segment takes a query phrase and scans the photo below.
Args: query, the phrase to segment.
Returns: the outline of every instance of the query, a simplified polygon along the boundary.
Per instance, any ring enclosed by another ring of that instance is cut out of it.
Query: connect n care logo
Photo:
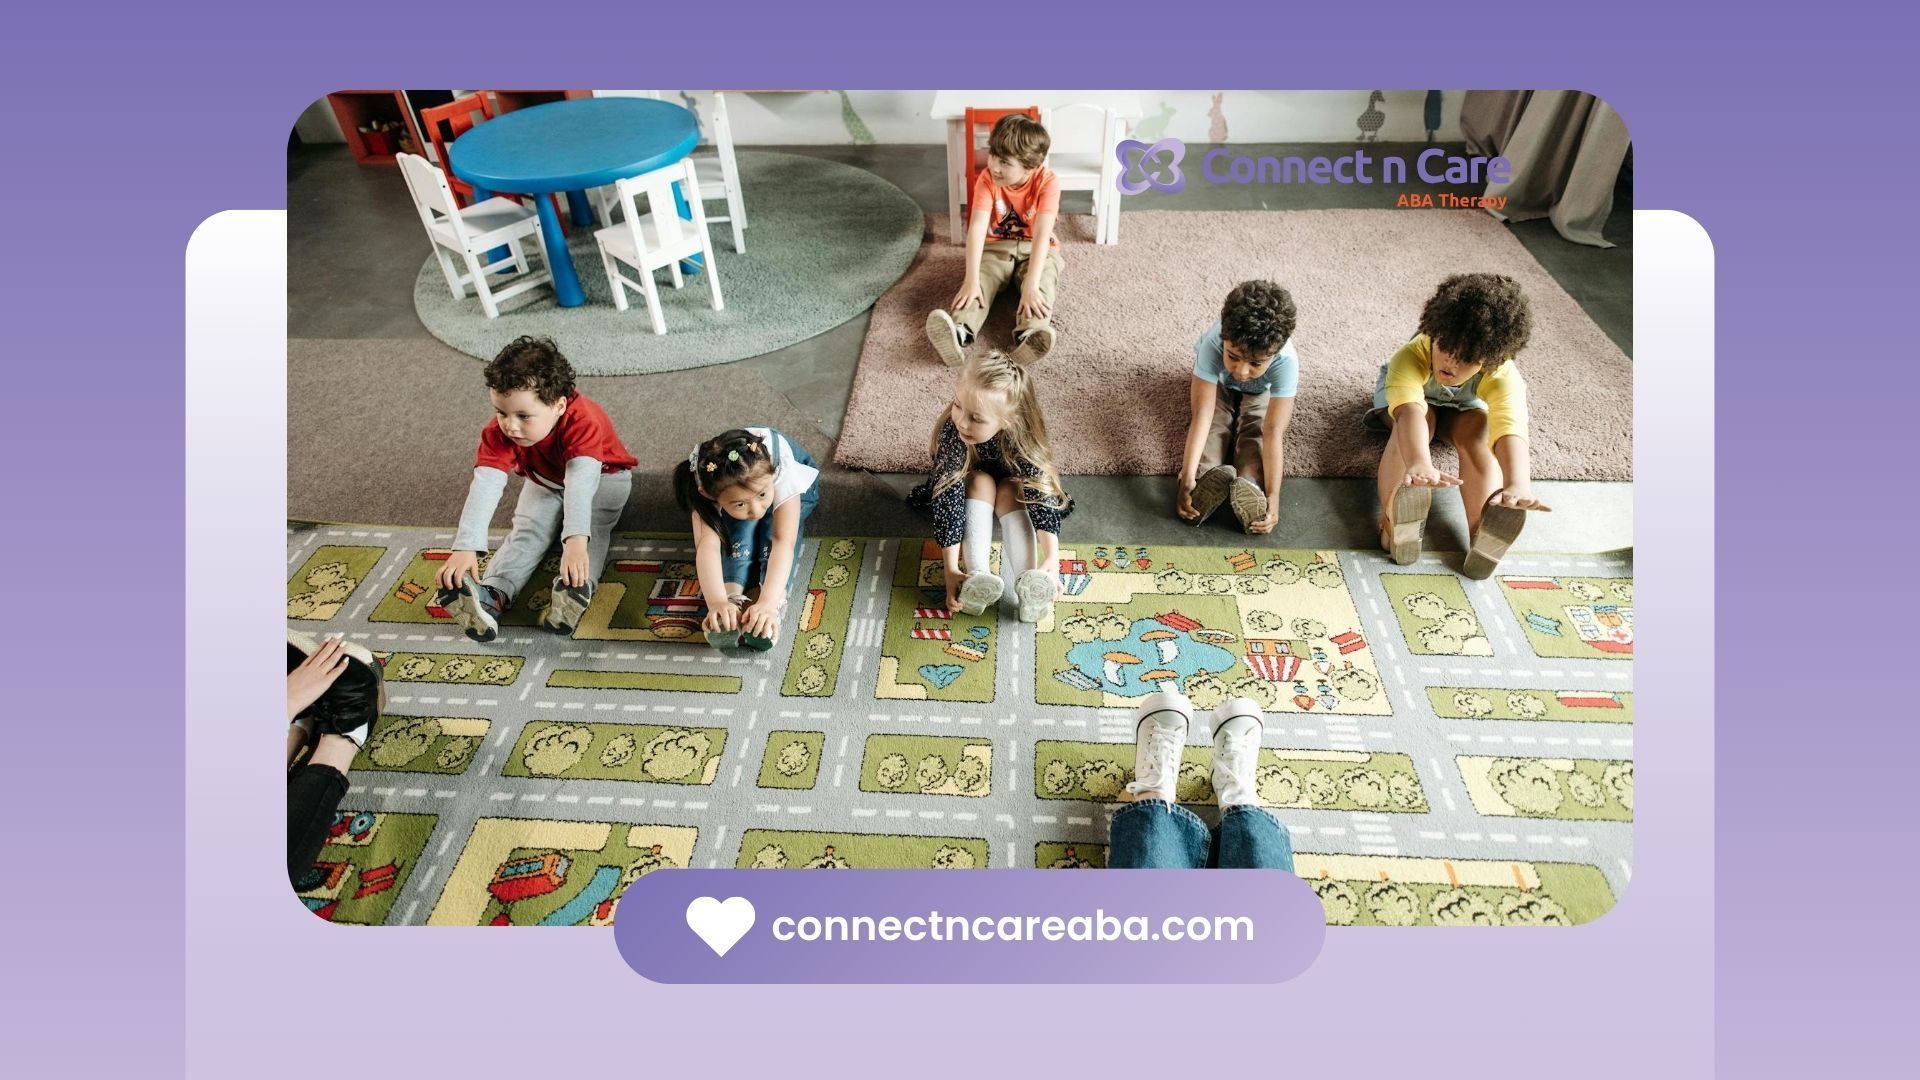
[[[1130,139],[1120,141],[1115,151],[1122,171],[1116,180],[1116,187],[1123,195],[1134,196],[1151,188],[1171,195],[1184,189],[1185,177],[1180,167],[1186,149],[1180,139],[1167,137],[1150,144]]]

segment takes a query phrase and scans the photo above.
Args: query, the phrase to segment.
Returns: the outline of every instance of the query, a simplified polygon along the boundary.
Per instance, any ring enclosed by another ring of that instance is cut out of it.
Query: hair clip
[[[739,451],[736,449],[734,450],[729,450],[727,456],[729,461],[738,463],[741,459]]]
[[[717,470],[717,465],[711,462],[706,464],[705,469],[709,474]]]

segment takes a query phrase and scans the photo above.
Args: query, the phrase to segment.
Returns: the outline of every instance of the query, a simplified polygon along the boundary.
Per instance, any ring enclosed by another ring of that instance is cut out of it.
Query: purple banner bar
[[[1309,968],[1325,940],[1324,911],[1310,886],[1292,874],[1273,870],[997,871],[895,870],[791,871],[690,869],[652,873],[632,883],[617,910],[614,939],[626,963],[650,981],[672,983],[1279,983]]]

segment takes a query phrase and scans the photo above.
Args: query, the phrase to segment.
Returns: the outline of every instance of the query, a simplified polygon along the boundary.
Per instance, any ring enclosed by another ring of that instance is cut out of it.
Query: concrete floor
[[[431,341],[411,306],[412,289],[421,264],[417,218],[394,169],[356,166],[343,145],[291,147],[288,184],[289,338],[378,341]],[[810,445],[838,438],[867,323],[865,313],[838,328],[778,351],[726,366],[728,378],[763,384],[815,427],[795,434]],[[1225,515],[1196,531],[1172,517],[1172,477],[1069,477],[1078,508],[1065,527],[1069,542],[1241,544],[1246,541]],[[1544,220],[1512,226],[1514,234],[1608,335],[1631,356],[1631,192],[1623,187],[1605,232],[1615,249],[1590,249],[1561,240]],[[1549,552],[1608,551],[1631,546],[1631,484],[1542,481],[1535,486],[1556,512],[1535,516],[1516,549]],[[1295,478],[1283,487],[1280,527],[1263,544],[1313,548],[1372,547],[1375,503],[1371,479]],[[926,524],[895,501],[919,478],[876,474],[834,475],[813,531],[887,535],[916,535]],[[1191,185],[1176,198],[1149,192],[1128,201],[1128,209],[1308,209],[1380,206],[1380,189],[1334,185],[1231,187]],[[945,209],[944,146],[765,147],[823,157],[866,169],[898,185],[931,214]],[[399,510],[371,491],[364,511],[318,495],[315,477],[330,466],[309,451],[289,471],[289,516],[422,524],[420,511],[446,516],[414,499]],[[678,518],[664,483],[637,483],[627,522],[635,528]],[[1430,528],[1430,546],[1439,551],[1464,547],[1465,523],[1457,498],[1440,498]],[[382,461],[379,447],[355,446],[350,461],[361,476],[371,462],[393,487],[408,488],[409,455],[401,448]],[[298,415],[320,386],[336,393],[337,382],[298,369],[289,375],[289,409]],[[1326,145],[1247,145],[1234,147],[1245,154],[1326,154]],[[403,397],[391,405],[369,400],[367,409],[392,408],[397,426],[405,424]],[[1424,147],[1380,144],[1376,153],[1411,155]],[[631,438],[630,446],[644,462],[673,456],[649,453]],[[1067,198],[1067,212],[1085,212],[1085,194]],[[463,487],[456,478],[446,499],[456,510]],[[410,242],[369,243],[369,237],[405,238]],[[1475,192],[1436,186],[1413,190]]]

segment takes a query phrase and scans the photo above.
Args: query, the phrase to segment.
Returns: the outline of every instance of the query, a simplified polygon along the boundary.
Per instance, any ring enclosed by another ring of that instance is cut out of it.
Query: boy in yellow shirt
[[[1486,579],[1522,529],[1527,512],[1550,510],[1531,493],[1525,382],[1511,358],[1525,347],[1531,332],[1531,310],[1516,281],[1506,275],[1456,274],[1444,280],[1422,310],[1418,334],[1381,367],[1367,426],[1391,432],[1378,471],[1381,543],[1397,564],[1408,565],[1417,559],[1434,488],[1460,486],[1472,543],[1461,570],[1469,578]],[[1457,448],[1461,465],[1459,476],[1441,472],[1432,462],[1429,445],[1436,436]]]

